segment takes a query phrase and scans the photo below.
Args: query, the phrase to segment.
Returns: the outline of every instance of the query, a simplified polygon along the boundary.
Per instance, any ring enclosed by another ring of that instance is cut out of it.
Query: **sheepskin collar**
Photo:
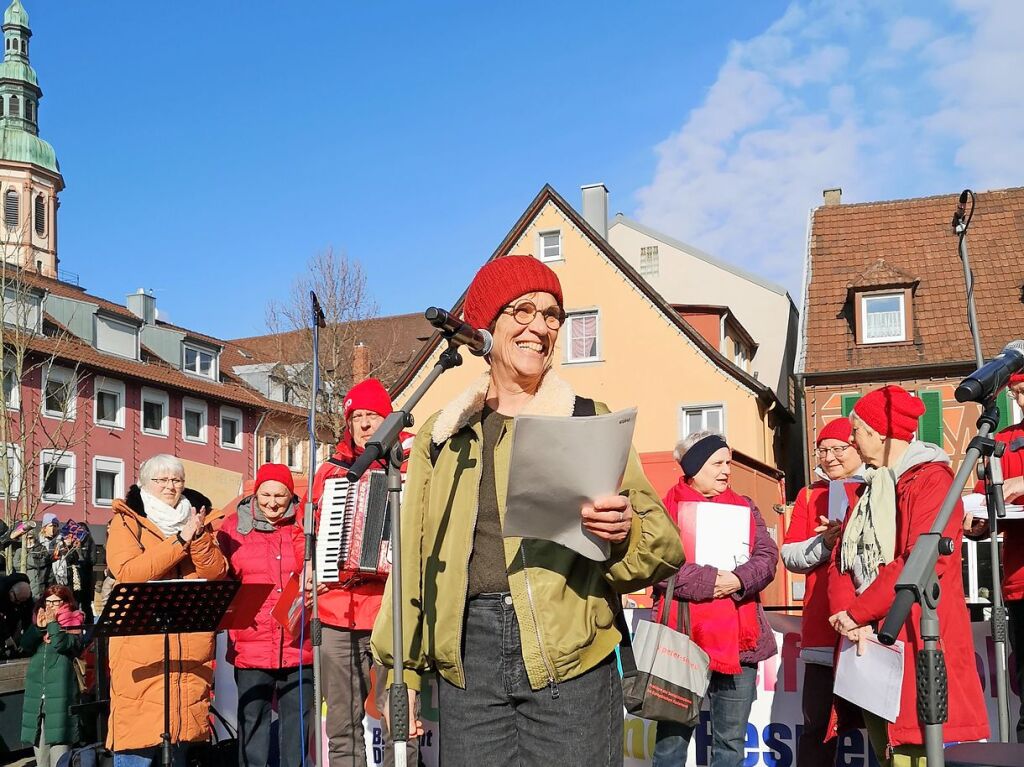
[[[431,439],[436,444],[442,444],[464,427],[479,419],[483,410],[490,379],[489,372],[485,374],[442,409],[435,420],[431,433]],[[572,415],[575,402],[575,393],[569,384],[549,370],[545,375],[537,392],[521,413],[523,415],[540,415],[568,417]]]

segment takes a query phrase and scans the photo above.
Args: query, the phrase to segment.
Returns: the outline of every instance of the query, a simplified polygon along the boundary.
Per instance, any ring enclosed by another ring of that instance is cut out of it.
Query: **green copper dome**
[[[4,15],[4,25],[15,24],[28,28],[29,26],[29,16],[19,0],[14,0],[7,9]]]
[[[10,79],[29,83],[34,86],[38,87],[38,81],[37,76],[33,68],[27,63],[13,59],[9,59],[0,62],[0,79]]]
[[[57,174],[61,173],[54,149],[50,144],[33,134],[11,127],[3,127],[0,131],[0,160],[3,160],[33,164]]]

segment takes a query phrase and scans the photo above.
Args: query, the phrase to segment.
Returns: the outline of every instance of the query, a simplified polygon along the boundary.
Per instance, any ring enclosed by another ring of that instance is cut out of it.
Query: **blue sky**
[[[311,255],[329,246],[362,262],[381,313],[409,312],[452,303],[543,184],[549,182],[576,204],[580,185],[603,180],[611,190],[610,212],[619,211],[785,284],[797,298],[807,213],[826,186],[841,185],[847,202],[1024,184],[1024,107],[1019,96],[1024,3],[952,0],[947,3],[811,2],[340,3],[334,2],[84,3],[25,0],[34,32],[32,58],[45,94],[40,107],[41,135],[55,146],[67,184],[59,214],[61,267],[79,274],[88,290],[116,300],[139,287],[155,290],[160,307],[174,322],[227,338],[264,332],[266,301],[283,297]]]

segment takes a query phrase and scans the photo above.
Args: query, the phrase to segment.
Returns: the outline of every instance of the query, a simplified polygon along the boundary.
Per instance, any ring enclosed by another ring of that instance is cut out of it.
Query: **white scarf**
[[[170,537],[181,531],[191,515],[193,507],[183,495],[176,507],[172,507],[142,488],[141,495],[146,515],[161,531],[166,537]]]

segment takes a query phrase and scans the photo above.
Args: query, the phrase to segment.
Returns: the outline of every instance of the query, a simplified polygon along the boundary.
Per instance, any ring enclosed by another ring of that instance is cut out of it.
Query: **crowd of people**
[[[465,297],[465,320],[494,337],[484,374],[402,442],[406,451],[402,601],[403,647],[393,647],[392,581],[370,577],[320,585],[318,596],[329,764],[365,766],[364,705],[372,689],[388,726],[387,692],[397,656],[402,656],[410,706],[408,764],[418,762],[419,696],[426,673],[438,674],[439,763],[447,767],[481,764],[621,765],[623,725],[616,616],[625,594],[653,586],[656,615],[686,613],[686,633],[708,656],[712,766],[743,765],[758,664],[779,651],[759,597],[775,576],[777,562],[806,577],[802,637],[804,727],[796,755],[799,767],[834,765],[837,739],[846,728],[866,726],[878,762],[899,767],[924,765],[923,730],[916,713],[915,658],[923,648],[914,618],[899,633],[907,652],[899,717],[892,723],[833,697],[834,664],[840,639],[867,642],[894,600],[894,585],[918,536],[930,528],[954,477],[944,451],[914,438],[923,404],[899,386],[885,386],[859,399],[849,418],[838,418],[818,429],[816,479],[799,493],[780,552],[756,504],[731,488],[731,449],[722,434],[692,433],[674,449],[682,477],[659,499],[632,449],[617,493],[581,504],[580,527],[610,546],[609,560],[597,562],[556,543],[502,535],[516,415],[577,417],[609,412],[606,406],[578,393],[551,368],[565,314],[561,286],[553,271],[533,257],[510,256],[491,261],[478,272]],[[229,578],[272,587],[249,626],[229,630],[227,657],[236,670],[239,765],[267,765],[273,751],[286,767],[301,765],[321,708],[313,696],[309,626],[284,624],[274,608],[291,580],[312,584],[303,556],[302,508],[288,467],[265,463],[257,472],[252,492],[217,521],[208,498],[187,486],[183,463],[171,455],[156,455],[139,466],[138,483],[114,504],[105,562],[112,582]],[[52,765],[79,738],[80,724],[67,710],[79,697],[92,581],[92,541],[47,513],[38,528],[0,529],[0,553],[23,558],[27,570],[0,581],[0,625],[8,652],[29,656],[22,733],[41,765]],[[138,767],[156,762],[164,720],[163,641],[160,635],[110,638],[110,707],[106,743],[119,767]],[[171,732],[176,764],[184,764],[188,746],[209,739],[215,636],[191,632],[171,637]],[[353,387],[344,401],[345,436],[310,484],[311,501],[318,506],[327,480],[344,475],[393,406],[381,383],[371,378]],[[742,555],[731,570],[693,562],[695,529],[680,530],[679,508],[690,502],[743,509]],[[970,742],[990,735],[973,653],[947,652],[950,709],[944,739]],[[954,515],[946,532],[956,545],[939,563],[940,619],[946,647],[971,642],[961,577],[960,543],[966,526],[976,536],[986,532]],[[653,764],[684,766],[695,726],[658,722]],[[1007,430],[1006,497],[1024,496],[1024,424]],[[1006,534],[1008,584],[1024,583],[1015,527]],[[1020,589],[1007,592],[1018,649],[1023,629]],[[1024,376],[1010,382],[1013,395],[1024,402]],[[845,515],[829,514],[838,487]]]

